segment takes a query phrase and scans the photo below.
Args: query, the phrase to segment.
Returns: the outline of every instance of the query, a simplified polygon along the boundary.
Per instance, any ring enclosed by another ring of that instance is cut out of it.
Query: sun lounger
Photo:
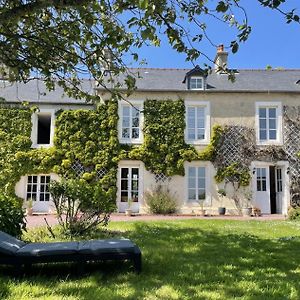
[[[0,231],[0,264],[12,265],[19,269],[24,265],[27,266],[38,263],[65,262],[75,262],[79,263],[82,269],[83,263],[91,261],[116,260],[128,260],[132,261],[135,271],[139,273],[141,270],[141,252],[138,246],[133,243],[128,239],[115,239],[95,240],[75,242],[64,242],[42,243],[26,243]]]

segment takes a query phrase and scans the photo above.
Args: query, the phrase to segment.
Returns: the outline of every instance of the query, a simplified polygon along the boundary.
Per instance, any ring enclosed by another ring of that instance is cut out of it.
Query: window
[[[129,105],[122,104],[121,106],[120,115],[120,141],[126,143],[130,142],[131,143],[141,143],[142,141],[141,122],[141,115],[140,110],[141,112],[142,106],[139,104],[134,104],[133,102],[133,106]]]
[[[205,200],[206,198],[206,168],[204,167],[188,167],[188,201],[194,201]]]
[[[190,77],[189,82],[189,89],[194,90],[203,90],[204,88],[204,78],[202,77]]]
[[[266,172],[267,172],[266,168],[258,168],[256,169],[257,187],[257,191],[266,191],[267,189],[267,184]]]
[[[135,167],[122,167],[121,170],[121,198],[121,202],[126,202],[130,199],[134,202],[138,202],[139,190],[139,168]]]
[[[280,168],[276,168],[276,192],[282,192],[282,188],[283,184],[282,179],[282,169]]]
[[[38,114],[37,118],[38,118],[37,138],[37,144],[50,144],[51,128],[51,114]]]
[[[266,144],[281,143],[282,135],[281,133],[282,129],[281,106],[277,103],[271,104],[273,103],[259,103],[257,107],[257,123],[258,121],[257,136],[258,142],[262,144]]]
[[[26,200],[40,201],[42,202],[46,201],[46,202],[50,200],[49,186],[50,182],[50,176],[48,175],[28,175],[27,179]]]
[[[205,102],[195,102],[189,101],[191,102],[187,102],[186,111],[186,139],[187,143],[194,144],[208,143],[210,138],[209,136],[210,132],[210,122],[209,107],[209,103]]]
[[[48,146],[52,145],[52,142],[54,130],[54,111],[44,110],[40,110],[40,112],[33,114],[32,119],[33,128],[32,129],[32,141],[33,147]]]

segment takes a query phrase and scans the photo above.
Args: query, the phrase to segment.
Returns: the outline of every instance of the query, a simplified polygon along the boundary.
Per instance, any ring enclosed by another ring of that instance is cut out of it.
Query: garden
[[[299,279],[300,267],[300,225],[298,221],[241,221],[193,219],[189,220],[138,222],[110,222],[106,229],[97,229],[90,233],[72,239],[123,237],[129,238],[141,248],[143,256],[143,266],[141,274],[136,274],[130,263],[107,262],[90,264],[82,275],[78,276],[73,264],[59,264],[37,265],[19,277],[15,278],[13,270],[7,267],[0,267],[0,299],[7,299],[300,299],[300,283]],[[53,229],[56,236],[55,240],[45,228],[35,228],[23,233],[22,239],[29,241],[58,241],[70,239],[60,233],[60,226]]]

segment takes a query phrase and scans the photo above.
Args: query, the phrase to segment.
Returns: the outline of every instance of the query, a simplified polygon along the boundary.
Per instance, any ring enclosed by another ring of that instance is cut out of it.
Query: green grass
[[[35,267],[32,272],[18,279],[6,275],[10,270],[6,268],[1,268],[0,287],[0,299],[101,299],[105,300],[116,299],[247,299],[300,299],[300,223],[283,221],[237,221],[215,220],[186,220],[182,221],[171,221],[111,223],[109,227],[110,232],[105,232],[104,237],[113,235],[128,237],[139,245],[143,254],[143,271],[139,276],[133,272],[129,263],[106,263],[94,264],[89,267],[86,274],[78,278],[71,274],[74,266],[70,265],[51,265]],[[31,231],[25,237],[32,240],[52,240],[47,238],[39,231]],[[93,237],[103,236],[103,233],[95,233]]]

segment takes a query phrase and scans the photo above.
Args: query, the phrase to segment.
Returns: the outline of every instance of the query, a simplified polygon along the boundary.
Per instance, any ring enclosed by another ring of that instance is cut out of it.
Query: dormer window
[[[189,89],[194,90],[203,90],[204,88],[204,78],[202,77],[196,77],[194,76],[189,79]]]
[[[207,75],[207,71],[203,70],[197,65],[195,68],[186,73],[185,77],[183,81],[187,86],[187,89],[190,90],[204,90],[205,88],[205,84]]]

